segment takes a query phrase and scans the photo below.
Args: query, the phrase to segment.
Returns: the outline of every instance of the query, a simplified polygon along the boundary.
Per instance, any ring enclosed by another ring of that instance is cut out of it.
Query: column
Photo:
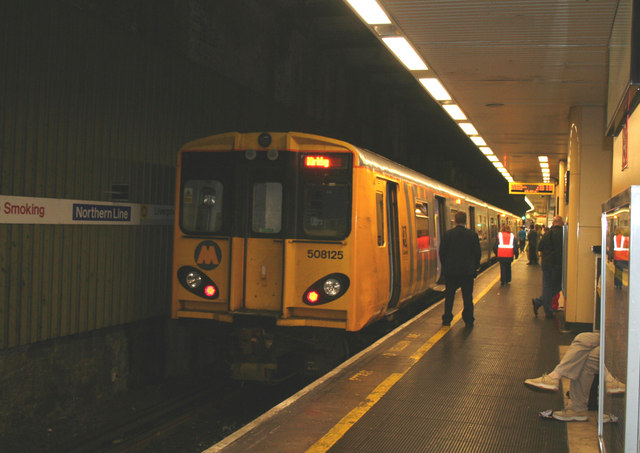
[[[605,108],[597,106],[572,107],[569,115],[570,135],[567,166],[569,173],[569,202],[566,208],[566,220],[568,220],[568,247],[566,275],[567,286],[565,320],[569,323],[593,323],[594,314],[595,262],[592,246],[600,244],[601,238],[600,226],[601,204],[609,198],[611,186],[612,139],[605,135]]]

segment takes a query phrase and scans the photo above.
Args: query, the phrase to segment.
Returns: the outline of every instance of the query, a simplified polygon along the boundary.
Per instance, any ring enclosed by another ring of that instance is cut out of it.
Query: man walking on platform
[[[524,252],[525,247],[526,245],[527,235],[526,228],[523,224],[522,226],[518,233],[519,249],[520,253]]]
[[[473,290],[474,279],[480,264],[481,252],[478,235],[466,227],[466,212],[458,211],[454,215],[455,227],[445,232],[440,243],[439,256],[446,285],[444,311],[442,322],[444,326],[450,326],[453,316],[452,312],[456,290],[461,287],[464,307],[462,317],[467,327],[473,327],[474,321]]]
[[[542,306],[548,319],[554,318],[551,306],[552,299],[562,288],[563,245],[563,228],[564,222],[561,216],[554,216],[551,229],[543,236],[538,245],[538,249],[542,254],[542,269],[543,273],[542,282],[542,296],[532,299],[534,313],[537,317],[537,310]]]

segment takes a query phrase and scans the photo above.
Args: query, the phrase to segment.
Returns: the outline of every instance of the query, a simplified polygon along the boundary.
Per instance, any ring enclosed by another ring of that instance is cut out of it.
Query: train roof
[[[392,161],[369,150],[357,147],[352,145],[356,152],[360,166],[366,167],[399,179],[409,180],[419,185],[427,187],[435,191],[452,197],[461,199],[474,204],[490,208],[503,214],[516,217],[516,215],[505,210],[485,202],[475,197],[453,188],[402,165]]]

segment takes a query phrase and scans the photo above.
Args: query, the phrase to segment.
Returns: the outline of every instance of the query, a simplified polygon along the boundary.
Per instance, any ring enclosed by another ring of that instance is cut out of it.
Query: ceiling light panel
[[[478,136],[474,136],[476,137],[470,137],[471,140],[478,146],[486,146],[486,142],[485,141],[482,137]]]
[[[454,104],[446,104],[442,106],[446,112],[450,115],[452,119],[459,121],[460,120],[466,120],[467,118],[466,116],[458,106]]]
[[[428,69],[426,65],[404,37],[386,37],[381,39],[387,46],[400,60],[409,70],[426,70]]]
[[[473,125],[472,123],[464,122],[462,123],[458,123],[458,124],[463,131],[468,135],[478,135],[478,133],[476,129]]]
[[[422,85],[426,88],[429,93],[435,100],[440,101],[447,101],[452,99],[448,92],[437,78],[420,78],[419,80]]]
[[[347,0],[347,2],[365,22],[371,25],[378,24],[391,24],[391,21],[383,10],[375,0]]]

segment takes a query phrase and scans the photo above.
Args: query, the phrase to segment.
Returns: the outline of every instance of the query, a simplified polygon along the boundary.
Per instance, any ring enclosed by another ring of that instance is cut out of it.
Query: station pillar
[[[557,215],[559,215],[566,219],[567,215],[566,190],[566,176],[567,164],[566,160],[560,160],[559,163],[558,179],[558,183],[556,187],[556,197]]]
[[[612,139],[606,136],[605,108],[598,106],[580,106],[571,108],[569,116],[570,136],[567,162],[569,199],[566,209],[568,244],[566,264],[566,289],[565,322],[570,323],[583,323],[590,324],[594,322],[595,290],[595,257],[592,251],[592,246],[601,244],[600,222],[601,212],[601,203],[608,199],[611,189]]]

